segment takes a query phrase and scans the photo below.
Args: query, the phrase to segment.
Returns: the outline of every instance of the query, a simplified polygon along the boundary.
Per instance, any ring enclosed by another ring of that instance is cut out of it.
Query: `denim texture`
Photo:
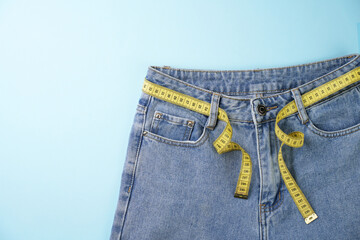
[[[110,240],[177,239],[259,239],[263,240],[284,239],[360,239],[360,211],[357,202],[360,196],[359,182],[360,178],[360,80],[305,108],[302,104],[301,95],[360,66],[360,54],[351,54],[344,56],[305,64],[276,68],[245,70],[217,70],[181,69],[167,67],[149,66],[145,79],[154,83],[211,103],[211,115],[207,116],[155,98],[142,92],[139,99],[129,139],[127,154],[123,170],[118,200]],[[281,142],[275,135],[275,119],[279,110],[294,99],[299,111],[280,121],[278,125],[286,133],[300,131],[304,133],[304,145],[300,148],[292,148],[285,145],[282,149],[284,160],[290,172],[318,216],[316,220],[307,225],[302,217],[288,191],[279,172],[278,155]],[[236,142],[250,155],[252,162],[252,176],[248,199],[235,198],[234,193],[241,165],[241,151],[218,154],[212,144],[225,128],[226,123],[216,119],[219,106],[227,112],[233,131],[232,141]],[[260,103],[268,109],[264,115],[260,114],[257,107]]]

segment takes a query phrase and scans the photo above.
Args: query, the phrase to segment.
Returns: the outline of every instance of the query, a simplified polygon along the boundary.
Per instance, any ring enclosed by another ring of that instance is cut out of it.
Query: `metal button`
[[[257,111],[258,111],[260,115],[265,115],[267,111],[266,108],[267,107],[262,104],[259,104],[257,107]]]

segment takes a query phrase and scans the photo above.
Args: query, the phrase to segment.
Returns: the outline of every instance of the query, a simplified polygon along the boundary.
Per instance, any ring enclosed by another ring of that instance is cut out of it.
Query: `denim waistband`
[[[288,103],[295,99],[291,90],[298,89],[301,94],[305,93],[360,66],[360,54],[355,53],[340,57],[309,63],[282,67],[244,70],[210,70],[175,68],[164,66],[149,66],[147,73],[145,78],[154,83],[191,96],[210,103],[213,94],[219,94],[220,98],[219,107],[226,111],[230,120],[234,121],[254,123],[253,113],[255,112],[257,123],[270,121],[274,121],[278,112]],[[262,104],[268,109],[264,116],[255,111],[258,104]],[[343,89],[350,88],[353,84]],[[340,91],[333,95],[339,94]]]

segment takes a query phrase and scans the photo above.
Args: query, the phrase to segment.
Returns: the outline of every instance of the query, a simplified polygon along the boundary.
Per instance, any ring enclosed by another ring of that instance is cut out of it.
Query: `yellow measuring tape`
[[[275,129],[276,136],[282,141],[278,156],[278,162],[281,174],[287,188],[297,207],[307,224],[315,220],[317,216],[287,168],[282,156],[282,147],[284,143],[291,147],[302,147],[304,140],[304,134],[301,132],[293,132],[289,134],[284,133],[277,125],[279,121],[298,111],[294,100],[283,107],[278,113],[276,118]],[[252,170],[252,165],[250,156],[241,146],[234,142],[231,142],[232,134],[232,129],[230,122],[226,113],[223,109],[219,108],[218,115],[218,119],[226,122],[226,127],[217,139],[212,143],[219,154],[239,149],[242,153],[242,163],[235,191],[234,197],[247,199],[251,180]],[[154,97],[191,110],[209,116],[210,114],[210,108],[211,104],[209,103],[150,82],[145,78],[142,90],[146,93]],[[349,72],[318,87],[302,95],[301,97],[305,107],[310,105],[355,82],[360,80],[360,66]]]
[[[232,134],[232,128],[229,121],[228,117],[226,113],[223,109],[219,108],[218,113],[218,119],[226,122],[226,127],[217,139],[212,143],[218,153],[221,154],[229,151],[238,150],[242,151],[242,163],[240,172],[235,192],[235,197],[243,198],[247,199],[250,185],[252,170],[252,165],[250,157],[248,153],[241,147],[237,143],[231,142]],[[207,102],[192,97],[150,82],[145,78],[142,90],[146,93],[152,96],[157,98],[186,108],[208,116],[210,115],[210,108],[211,104]]]
[[[282,151],[281,151],[283,144],[297,148],[303,146],[304,140],[304,134],[301,132],[293,132],[288,135],[281,130],[278,126],[278,122],[284,118],[298,111],[294,99],[293,101],[284,106],[278,113],[276,119],[275,132],[277,136],[282,142],[278,155],[278,162],[281,174],[286,186],[298,209],[307,223],[308,224],[313,221],[318,217],[312,208],[292,176],[286,166],[282,156]],[[311,105],[347,86],[360,80],[360,67],[358,67],[341,76],[330,81],[302,95],[301,97],[304,107]]]

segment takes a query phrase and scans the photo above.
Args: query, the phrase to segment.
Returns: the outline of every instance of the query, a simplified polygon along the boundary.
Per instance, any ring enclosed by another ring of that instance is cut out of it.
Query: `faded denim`
[[[211,115],[207,116],[155,98],[142,92],[139,99],[129,139],[127,155],[123,170],[117,207],[111,232],[111,240],[195,239],[200,240],[223,239],[259,239],[263,240],[300,239],[360,239],[360,213],[358,203],[360,195],[359,183],[360,177],[360,80],[305,108],[302,104],[301,95],[360,66],[360,54],[352,54],[336,58],[299,65],[276,68],[230,71],[204,70],[149,66],[146,77],[149,81],[211,103]],[[282,151],[287,167],[319,218],[307,225],[299,212],[280,175],[277,156],[281,143],[274,132],[276,115],[285,105],[295,99],[299,111],[280,121],[278,125],[286,133],[300,131],[304,133],[304,145],[300,148],[294,148],[284,145]],[[250,155],[252,162],[252,176],[248,199],[235,198],[234,193],[241,164],[241,151],[218,154],[212,144],[225,128],[226,123],[216,119],[216,112],[219,107],[227,111],[233,131],[232,141],[236,142]],[[268,109],[264,115],[260,114],[257,107],[261,103]]]

